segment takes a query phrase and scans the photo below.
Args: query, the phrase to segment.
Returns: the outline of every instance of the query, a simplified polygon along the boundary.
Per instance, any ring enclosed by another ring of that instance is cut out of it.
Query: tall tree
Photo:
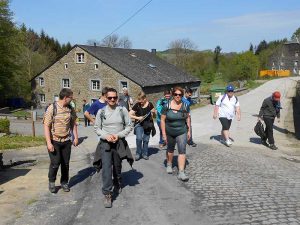
[[[217,69],[218,69],[220,60],[219,57],[220,59],[221,50],[222,50],[220,46],[216,46],[215,50],[214,51],[214,61]]]
[[[251,42],[250,44],[249,51],[253,53],[254,52],[254,48]]]
[[[268,48],[268,43],[264,40],[260,42],[256,49],[255,54],[255,55],[259,55],[261,51],[262,51]]]
[[[298,40],[296,41],[300,42],[300,26],[293,34],[291,38],[293,40]]]

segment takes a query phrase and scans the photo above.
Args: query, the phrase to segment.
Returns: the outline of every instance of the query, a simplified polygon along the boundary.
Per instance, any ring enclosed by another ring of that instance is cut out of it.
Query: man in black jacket
[[[280,108],[281,110],[280,99],[281,95],[279,91],[275,91],[272,95],[272,96],[265,99],[264,100],[260,109],[259,116],[258,120],[264,120],[266,127],[265,129],[266,139],[262,139],[262,144],[272,149],[272,150],[276,150],[278,149],[275,145],[273,134],[273,126],[275,118],[276,116],[278,120],[278,124],[280,121]],[[267,143],[267,138],[269,143]]]

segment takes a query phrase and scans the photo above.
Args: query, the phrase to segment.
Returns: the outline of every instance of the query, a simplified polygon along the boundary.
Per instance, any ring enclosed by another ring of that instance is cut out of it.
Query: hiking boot
[[[172,174],[173,172],[172,165],[170,164],[168,164],[166,170],[166,171],[168,174]]]
[[[261,144],[267,147],[269,147],[269,144],[265,141],[267,140],[261,140]]]
[[[185,173],[184,171],[179,171],[178,175],[178,179],[182,181],[188,181],[189,179],[189,178]]]
[[[269,148],[273,150],[277,150],[279,148],[273,144],[271,144],[270,143]]]
[[[143,155],[142,158],[146,160],[150,159],[149,158],[147,155]]]
[[[104,195],[104,207],[107,208],[111,208],[112,206],[112,198],[111,194],[106,194],[108,195]]]
[[[51,193],[55,193],[56,191],[55,182],[49,182],[49,190]]]
[[[68,183],[64,183],[66,184],[61,184],[61,186],[64,192],[69,192],[70,190]]]

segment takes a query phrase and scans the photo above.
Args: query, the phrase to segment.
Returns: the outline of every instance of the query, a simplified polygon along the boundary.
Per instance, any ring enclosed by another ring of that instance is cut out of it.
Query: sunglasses
[[[232,90],[228,91],[226,92],[235,92]]]
[[[112,96],[114,97],[107,97],[108,100],[110,100],[114,99],[115,100],[119,98],[116,96]]]
[[[182,94],[175,93],[172,95],[177,96],[182,96]]]

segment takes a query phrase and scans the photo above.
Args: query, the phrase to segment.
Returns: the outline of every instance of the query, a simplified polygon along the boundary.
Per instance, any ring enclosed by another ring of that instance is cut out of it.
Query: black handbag
[[[266,135],[264,130],[264,126],[262,122],[259,120],[256,124],[254,128],[255,133],[260,137],[263,139],[266,139]]]

